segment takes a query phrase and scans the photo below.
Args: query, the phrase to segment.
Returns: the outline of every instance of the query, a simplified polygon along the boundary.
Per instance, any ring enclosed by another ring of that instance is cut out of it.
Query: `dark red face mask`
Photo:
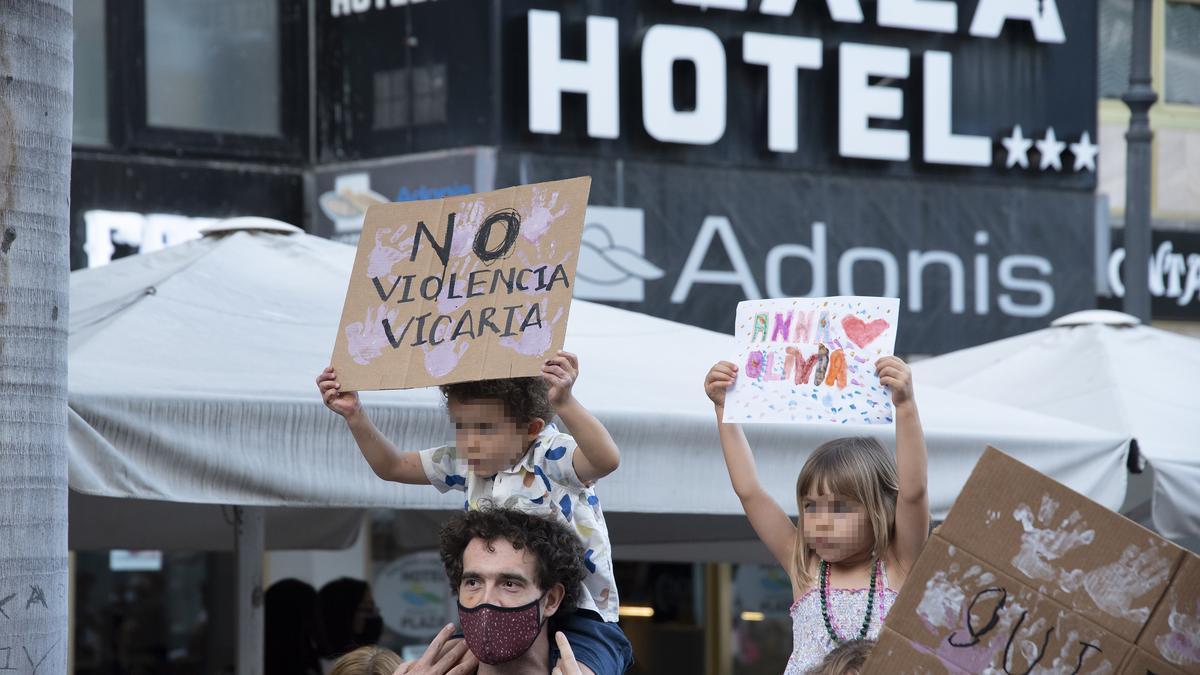
[[[545,620],[541,616],[540,604],[545,594],[537,599],[520,607],[502,607],[490,604],[481,604],[469,609],[459,603],[459,623],[469,649],[483,664],[494,665],[509,662],[524,654],[533,644],[539,635]]]

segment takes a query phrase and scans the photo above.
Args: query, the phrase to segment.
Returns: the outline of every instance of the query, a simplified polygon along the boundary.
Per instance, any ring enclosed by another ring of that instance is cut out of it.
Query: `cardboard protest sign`
[[[843,296],[823,298],[800,298],[740,301],[734,327],[738,350],[735,362],[740,370],[735,384],[726,395],[725,422],[783,422],[892,423],[893,413],[889,390],[880,384],[874,365],[878,358],[893,354],[900,301],[890,298]]]
[[[544,361],[562,347],[567,323],[590,180],[585,177],[428,201],[373,205],[367,210],[331,362],[345,391],[422,387],[463,381],[539,375]]]
[[[1200,558],[990,447],[980,460],[946,520],[932,536],[907,579],[866,666],[863,675],[907,673],[1041,673],[1178,674],[1200,672]]]

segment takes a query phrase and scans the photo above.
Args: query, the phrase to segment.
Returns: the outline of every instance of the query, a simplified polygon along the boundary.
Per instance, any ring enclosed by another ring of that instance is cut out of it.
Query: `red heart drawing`
[[[864,322],[856,316],[845,316],[842,321],[842,326],[848,338],[860,348],[864,348],[872,342],[891,325],[884,319],[876,319],[868,323]]]

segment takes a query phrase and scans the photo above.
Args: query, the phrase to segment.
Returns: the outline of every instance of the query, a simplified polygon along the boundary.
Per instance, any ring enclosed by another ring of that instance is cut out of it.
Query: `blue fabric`
[[[617,622],[604,622],[597,613],[586,610],[577,610],[571,615],[553,621],[553,630],[564,632],[578,662],[589,667],[596,675],[622,675],[633,663],[632,646]],[[557,663],[559,656],[552,631],[550,637],[552,666]]]

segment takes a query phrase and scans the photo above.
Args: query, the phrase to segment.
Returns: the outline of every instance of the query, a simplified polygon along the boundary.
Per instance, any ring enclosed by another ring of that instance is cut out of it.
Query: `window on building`
[[[446,64],[433,64],[428,66],[415,68],[413,73],[414,121],[416,125],[441,124],[447,122]]]
[[[406,68],[374,72],[374,108],[373,125],[374,129],[391,129],[408,127],[410,122],[410,70]]]
[[[281,136],[281,50],[278,0],[145,0],[146,123],[151,127],[275,137]]]
[[[445,63],[432,65],[377,71],[373,77],[374,112],[373,129],[393,129],[434,124],[444,124],[447,120],[447,79]]]
[[[107,145],[109,141],[107,106],[107,68],[105,30],[105,0],[75,3],[74,10],[74,104],[73,141],[79,145]]]
[[[81,551],[76,554],[74,621],[74,674],[79,675],[98,675],[110,673],[161,673],[167,675],[233,672],[235,638],[233,622],[225,619],[233,614],[235,571],[232,553],[176,552]]]
[[[1165,4],[1165,23],[1164,55],[1165,65],[1164,100],[1169,103],[1200,105],[1200,3],[1172,1]]]
[[[1132,32],[1132,3],[1127,0],[1099,0],[1099,92],[1101,98],[1119,98],[1128,89],[1130,67]]]

